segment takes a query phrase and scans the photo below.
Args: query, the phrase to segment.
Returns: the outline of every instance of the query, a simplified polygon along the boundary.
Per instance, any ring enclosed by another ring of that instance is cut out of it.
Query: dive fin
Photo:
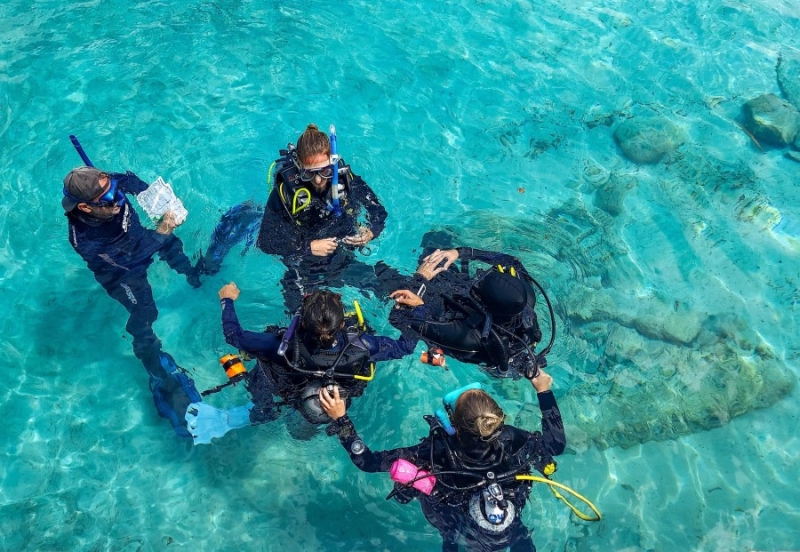
[[[212,439],[221,437],[231,430],[250,425],[250,410],[253,406],[253,402],[226,410],[216,408],[201,402],[189,404],[185,416],[186,426],[193,439],[195,445],[204,444],[210,444]]]
[[[245,242],[245,247],[251,246],[258,231],[263,214],[263,209],[252,202],[248,201],[232,207],[222,215],[211,236],[209,245],[204,256],[199,260],[197,267],[202,273],[212,275],[219,272],[224,258],[234,246],[241,242]]]

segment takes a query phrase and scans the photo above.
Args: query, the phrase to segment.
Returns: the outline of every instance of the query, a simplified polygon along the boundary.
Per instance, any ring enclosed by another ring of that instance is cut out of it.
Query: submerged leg
[[[170,267],[178,273],[186,276],[187,282],[193,287],[197,288],[201,286],[199,269],[193,266],[189,257],[185,254],[182,241],[176,236],[172,234],[165,239],[164,244],[158,253],[160,258],[166,262]]]
[[[160,416],[168,419],[179,436],[189,437],[184,420],[186,409],[190,403],[201,400],[192,380],[177,366],[171,356],[161,351],[161,343],[154,333],[152,326],[158,315],[151,288],[147,279],[146,271],[139,271],[112,278],[98,278],[110,296],[122,304],[130,314],[125,328],[133,337],[133,353],[142,363],[150,378],[149,384],[156,408]]]

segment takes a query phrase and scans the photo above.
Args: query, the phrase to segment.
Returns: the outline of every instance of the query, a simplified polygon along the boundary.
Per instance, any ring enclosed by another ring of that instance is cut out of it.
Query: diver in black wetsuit
[[[302,295],[319,286],[340,287],[345,284],[360,288],[371,288],[376,278],[373,267],[355,259],[353,248],[362,248],[382,233],[387,213],[370,187],[341,159],[332,158],[330,138],[311,123],[298,140],[296,149],[290,144],[277,162],[274,186],[270,194],[260,227],[257,245],[265,253],[279,255],[288,268],[281,282],[288,312],[294,312],[299,306]],[[335,175],[338,180],[338,186],[331,185]]]
[[[542,336],[536,312],[536,294],[534,285],[541,291],[549,306],[549,300],[521,263],[511,255],[464,247],[444,250],[437,249],[421,258],[421,263],[413,277],[398,278],[392,275],[381,282],[384,290],[394,286],[395,291],[390,294],[400,308],[392,309],[389,322],[402,331],[413,330],[427,343],[432,352],[438,349],[445,355],[466,363],[479,364],[493,377],[532,377],[537,368],[546,366],[545,356],[549,351],[554,339],[554,315],[550,309],[552,333],[550,341],[543,351],[536,353],[535,348]],[[470,274],[469,263],[472,259],[494,266],[478,270],[474,276]],[[460,267],[453,263],[460,259]]]
[[[431,425],[430,434],[418,445],[384,451],[372,451],[364,444],[346,413],[346,406],[335,387],[332,395],[325,389],[320,389],[320,402],[324,410],[334,421],[327,430],[329,434],[336,434],[355,465],[364,472],[390,472],[398,459],[403,459],[437,477],[432,491],[421,492],[407,484],[396,484],[392,494],[401,504],[417,498],[428,521],[439,530],[443,540],[442,551],[458,551],[458,543],[463,541],[469,551],[495,551],[510,548],[512,552],[535,552],[529,531],[521,521],[521,512],[527,502],[531,483],[515,479],[516,475],[528,474],[532,468],[550,476],[556,468],[552,458],[565,450],[566,440],[562,420],[554,395],[550,390],[552,378],[541,369],[531,382],[535,389],[542,414],[542,432],[532,432],[503,424],[504,414],[494,400],[484,392],[476,389],[455,392],[449,403],[452,407],[449,419],[425,418]]]
[[[231,282],[219,291],[223,326],[226,342],[257,360],[257,367],[246,375],[245,384],[254,402],[249,414],[251,423],[256,424],[276,419],[281,404],[297,409],[309,423],[316,425],[330,422],[330,418],[319,408],[318,391],[321,387],[338,384],[349,405],[352,398],[360,396],[374,375],[374,362],[401,358],[414,350],[416,339],[398,339],[364,334],[366,327],[357,306],[355,319],[346,319],[340,296],[332,292],[317,290],[304,298],[302,308],[288,328],[269,327],[265,332],[243,331],[234,308],[234,301],[239,295],[239,289]],[[274,402],[273,396],[281,396],[281,403]]]
[[[161,350],[161,343],[152,328],[158,314],[147,272],[156,254],[178,273],[184,275],[191,286],[200,287],[199,272],[184,252],[182,242],[173,232],[178,225],[171,212],[166,214],[155,231],[141,225],[137,212],[128,201],[127,195],[138,195],[150,186],[131,172],[121,173],[103,172],[91,166],[74,168],[64,179],[62,205],[67,219],[70,244],[86,263],[96,279],[109,295],[125,307],[129,314],[126,329],[133,337],[133,352],[148,372],[150,389],[159,415],[169,420],[178,435],[188,437],[184,417],[188,404],[201,400],[193,382],[168,353]]]

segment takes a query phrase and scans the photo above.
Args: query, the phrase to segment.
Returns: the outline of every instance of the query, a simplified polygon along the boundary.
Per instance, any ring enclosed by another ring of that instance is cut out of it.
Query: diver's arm
[[[136,195],[148,189],[150,185],[128,170],[126,173],[111,173],[110,177],[117,180],[118,182],[119,189],[125,193]]]
[[[350,184],[350,192],[355,202],[363,206],[366,212],[366,216],[369,223],[369,227],[373,235],[371,239],[376,239],[384,229],[385,225],[385,221],[388,215],[386,209],[382,206],[374,192],[361,177],[354,174],[353,179]]]
[[[399,458],[415,459],[420,457],[420,452],[429,441],[425,440],[420,444],[414,446],[383,451],[371,451],[361,439],[356,430],[353,423],[347,415],[345,401],[339,396],[339,387],[335,386],[332,394],[323,386],[319,391],[320,404],[323,410],[334,420],[325,430],[328,435],[337,435],[342,446],[348,453],[353,464],[361,470],[367,472],[385,472],[390,471],[392,464]]]
[[[300,254],[310,254],[310,240],[304,240],[300,229],[289,217],[283,206],[277,191],[273,190],[267,203],[267,207],[264,211],[258,243],[258,247],[267,254],[285,256]]]
[[[566,445],[566,438],[561,415],[555,397],[551,391],[542,392],[537,394],[539,405],[542,412],[542,432],[543,444],[546,448],[548,453],[553,456],[559,455],[564,452]]]
[[[365,344],[370,355],[370,361],[377,362],[402,358],[414,352],[418,339],[416,333],[407,330],[402,333],[400,339],[396,340],[392,338],[381,336],[365,335],[361,336],[361,341]]]
[[[222,322],[225,339],[228,344],[238,349],[246,352],[254,356],[264,357],[272,359],[277,358],[277,351],[280,341],[278,337],[272,333],[246,331],[242,329],[235,311],[233,299],[224,298],[219,301],[222,308]]]
[[[542,415],[542,443],[545,448],[545,453],[554,456],[562,454],[566,446],[566,438],[561,415],[554,395],[550,389],[552,382],[552,377],[541,369],[540,369],[535,377],[530,380],[537,393],[537,397]]]
[[[352,421],[346,414],[326,427],[326,434],[331,435],[336,434],[342,447],[347,451],[353,464],[362,471],[373,473],[390,471],[392,464],[399,458],[413,459],[419,457],[419,450],[422,445],[381,451],[373,451],[369,449],[357,433]]]

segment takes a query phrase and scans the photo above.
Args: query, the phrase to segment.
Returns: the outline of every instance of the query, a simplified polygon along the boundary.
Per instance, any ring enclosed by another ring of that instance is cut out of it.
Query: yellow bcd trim
[[[353,303],[358,322],[359,328],[363,330],[365,327],[365,320],[362,313],[360,306],[358,302],[354,300]]]
[[[358,301],[353,300],[353,304],[358,323],[359,328],[364,331],[365,328],[365,320]],[[370,362],[370,375],[368,376],[354,375],[354,379],[365,381],[371,381],[374,379],[375,369],[375,364]]]
[[[368,376],[354,375],[354,379],[365,381],[371,381],[374,379],[375,369],[375,365],[374,363],[370,363],[370,375]]]
[[[517,475],[516,480],[525,480],[543,483],[549,485],[551,490],[556,497],[564,502],[572,511],[577,516],[582,520],[592,522],[599,521],[603,518],[597,508],[587,499],[575,491],[564,485],[548,479],[536,476],[528,475]],[[590,509],[594,512],[595,517],[591,517],[581,512],[561,495],[556,489],[557,487],[568,492],[588,505]]]
[[[311,205],[311,192],[306,188],[299,188],[295,193],[292,202],[292,214],[294,215]],[[298,207],[298,198],[300,198],[301,203]],[[303,199],[305,199],[305,203],[302,203]]]

